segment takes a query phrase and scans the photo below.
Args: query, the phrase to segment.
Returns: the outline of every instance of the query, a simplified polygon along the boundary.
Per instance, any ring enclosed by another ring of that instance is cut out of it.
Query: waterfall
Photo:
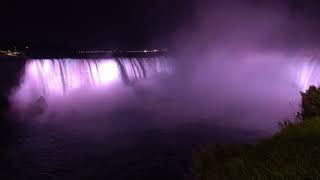
[[[165,56],[157,57],[137,58],[73,59],[28,59],[25,65],[24,74],[19,85],[11,95],[15,101],[26,104],[33,102],[40,97],[52,97],[51,100],[58,96],[63,97],[75,91],[84,91],[87,89],[97,89],[101,87],[108,87],[117,84],[121,84],[129,87],[142,80],[165,76],[173,73],[175,69],[173,59]],[[318,56],[314,55],[306,55],[296,54],[292,56],[272,54],[251,57],[237,65],[242,69],[238,72],[247,72],[255,75],[253,80],[257,80],[261,78],[259,82],[263,81],[267,79],[274,80],[271,85],[277,87],[276,83],[289,83],[294,86],[297,92],[302,91],[306,91],[310,85],[320,86],[320,64]],[[216,83],[219,78],[215,76],[221,67],[214,63],[211,65],[204,65],[201,70],[202,74],[206,74],[208,78],[208,82]],[[230,72],[237,73],[237,66],[231,63],[228,66]],[[241,78],[240,80],[231,82],[240,82]],[[270,82],[266,80],[265,84]],[[191,74],[193,72],[185,72]],[[201,78],[204,76],[196,76]],[[234,80],[238,77],[233,77]]]
[[[30,102],[39,97],[57,96],[62,96],[66,95],[74,90],[103,87],[116,83],[122,83],[125,85],[132,85],[140,80],[147,79],[157,76],[170,74],[173,70],[172,59],[167,57],[155,57],[151,58],[121,58],[99,59],[28,59],[25,68],[25,72],[22,81],[16,91],[14,96],[19,99],[28,99]]]
[[[309,55],[307,56],[303,56],[298,59],[294,59],[294,62],[291,66],[291,68],[295,84],[297,85],[300,91],[304,92],[312,85],[319,87],[320,83],[320,63],[319,56],[315,55]]]

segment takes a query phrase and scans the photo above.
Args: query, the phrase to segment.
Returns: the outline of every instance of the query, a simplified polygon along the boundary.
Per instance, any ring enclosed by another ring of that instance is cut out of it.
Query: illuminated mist
[[[42,59],[28,60],[20,86],[13,93],[11,98],[13,103],[21,109],[29,109],[40,97],[44,97],[48,107],[42,118],[46,120],[56,119],[66,121],[74,120],[76,125],[91,119],[108,119],[115,109],[133,109],[144,114],[151,111],[153,118],[145,117],[135,119],[142,119],[151,124],[171,123],[206,122],[231,127],[262,130],[271,132],[277,130],[278,122],[284,118],[291,117],[299,109],[300,91],[304,91],[311,85],[320,85],[320,69],[317,50],[306,54],[310,50],[304,43],[293,38],[304,24],[294,21],[289,21],[286,9],[280,5],[275,7],[259,6],[246,6],[240,3],[229,3],[221,1],[214,3],[200,3],[192,18],[188,19],[173,35],[172,51],[171,58],[167,57],[120,59]]]
[[[81,111],[81,116],[106,112],[106,108],[110,111],[119,105],[139,109],[150,109],[160,117],[170,117],[172,122],[182,118],[187,122],[205,118],[222,119],[222,121],[210,120],[216,123],[245,126],[256,124],[255,127],[265,127],[265,123],[273,126],[282,118],[292,115],[298,108],[299,92],[304,91],[311,85],[319,85],[319,66],[315,55],[272,53],[263,52],[259,53],[237,54],[224,53],[221,50],[208,55],[212,60],[196,64],[189,68],[180,65],[174,68],[174,64],[182,63],[167,57],[123,59],[36,59],[28,60],[25,66],[25,71],[20,85],[12,95],[12,100],[15,105],[30,114],[30,108],[34,108],[39,98],[43,97],[48,105],[48,112],[68,114],[75,110]],[[237,57],[237,61],[221,61],[218,59],[231,59]],[[161,80],[156,77],[168,77]],[[268,119],[261,120],[262,116]],[[175,68],[177,72],[173,73]]]

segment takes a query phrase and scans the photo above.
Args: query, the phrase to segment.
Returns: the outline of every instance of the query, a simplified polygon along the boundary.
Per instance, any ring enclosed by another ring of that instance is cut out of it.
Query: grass
[[[307,119],[297,123],[291,124],[284,128],[282,128],[280,132],[271,138],[254,145],[227,145],[218,147],[214,146],[210,146],[194,156],[194,166],[195,174],[198,180],[224,180],[228,179],[243,180],[293,180],[308,179],[313,180],[320,179],[320,117],[314,117],[316,118]]]

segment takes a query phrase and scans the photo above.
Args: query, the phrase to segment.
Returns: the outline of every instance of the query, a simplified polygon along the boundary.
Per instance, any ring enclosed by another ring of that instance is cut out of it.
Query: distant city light
[[[116,53],[152,53],[161,52],[165,52],[168,50],[166,49],[156,49],[150,50],[144,49],[146,50],[134,50],[122,51],[110,50],[108,51],[96,50],[82,51],[84,50],[78,51],[76,52],[79,54],[98,54],[111,53],[109,54]]]

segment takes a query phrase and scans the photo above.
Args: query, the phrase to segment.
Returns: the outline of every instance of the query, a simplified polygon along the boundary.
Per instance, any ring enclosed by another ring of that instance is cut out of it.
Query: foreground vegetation
[[[320,179],[320,118],[319,114],[320,110],[320,89],[312,87],[305,93],[302,93],[301,113],[297,113],[297,120],[293,123],[286,122],[281,124],[281,131],[271,138],[263,141],[257,144],[243,145],[228,145],[219,147],[215,146],[208,147],[194,156],[194,164],[196,179],[203,180],[222,180],[226,179],[261,180],[277,179],[281,180],[316,179]]]

